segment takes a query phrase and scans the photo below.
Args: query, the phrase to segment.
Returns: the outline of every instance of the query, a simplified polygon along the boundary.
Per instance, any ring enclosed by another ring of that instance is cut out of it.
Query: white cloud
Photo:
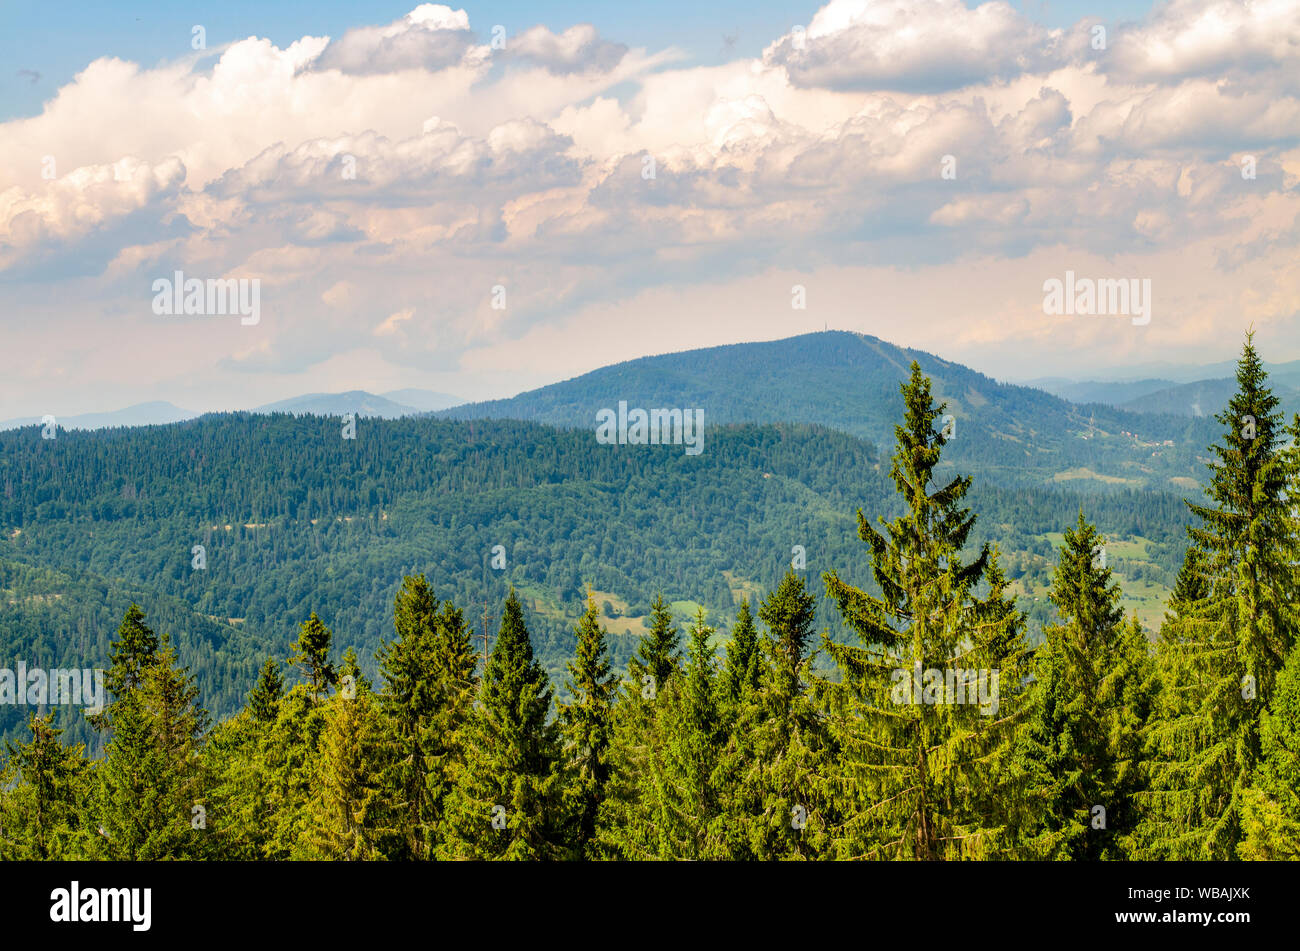
[[[932,92],[955,89],[978,82],[1012,77],[1051,63],[1063,34],[1034,25],[1003,0],[991,0],[971,9],[960,0],[832,0],[815,15],[805,32],[786,34],[764,52],[766,63],[784,66],[795,84],[850,89]]]
[[[1294,248],[1300,240],[1300,90],[1294,90],[1290,13],[1272,2],[1252,5],[1261,23],[1233,20],[1244,51],[1229,52],[1208,26],[1232,14],[1209,0],[1168,4],[1136,27],[1110,31],[1110,51],[1089,50],[1086,25],[1046,32],[1000,2],[968,9],[960,0],[833,0],[811,20],[802,52],[783,36],[760,58],[680,68],[676,51],[649,52],[601,38],[592,26],[553,24],[525,29],[495,52],[475,36],[465,11],[427,4],[395,22],[278,46],[249,37],[203,58],[145,68],[107,58],[90,64],[34,117],[0,124],[0,270],[12,307],[137,368],[141,388],[192,373],[216,391],[232,377],[319,389],[320,367],[389,367],[395,380],[482,396],[645,352],[817,329],[825,320],[960,359],[993,361],[1007,340],[1049,363],[1064,345],[1125,357],[1146,346],[1216,346],[1234,340],[1247,313],[1300,341]],[[1107,337],[1114,327],[1044,325],[1037,287],[1071,261],[1153,275],[1175,289],[1144,337]],[[263,318],[257,328],[158,321],[147,311],[149,279],[172,271],[261,278]],[[24,371],[0,383],[0,399],[13,400],[40,381]],[[810,312],[796,319],[789,311],[789,282],[810,286]],[[491,308],[491,288],[507,287],[507,309]],[[508,369],[478,378],[491,353]],[[56,157],[57,178],[41,178],[44,155]],[[1256,178],[1239,174],[1244,155],[1256,158]],[[50,287],[59,287],[60,309],[49,312]],[[943,178],[946,155],[954,158],[956,178]],[[115,332],[81,331],[97,320]]]

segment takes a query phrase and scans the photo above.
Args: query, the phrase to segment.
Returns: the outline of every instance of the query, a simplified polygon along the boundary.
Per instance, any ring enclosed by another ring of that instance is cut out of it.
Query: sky
[[[958,0],[616,4],[237,3],[165,3],[0,5],[0,418],[99,411],[159,399],[196,411],[245,408],[303,393],[421,387],[475,399],[504,396],[638,356],[829,329],[859,330],[1006,378],[1113,376],[1125,366],[1230,360],[1249,326],[1268,361],[1300,359],[1300,4],[1293,0],[965,2]],[[1051,282],[1123,281],[1150,291],[1144,315],[1055,312],[1045,302]],[[168,313],[176,272],[187,282],[236,282],[258,306],[254,316]]]

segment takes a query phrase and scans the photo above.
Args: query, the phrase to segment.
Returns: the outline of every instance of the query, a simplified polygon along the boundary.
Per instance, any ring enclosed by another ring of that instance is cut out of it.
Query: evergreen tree
[[[107,689],[112,693],[120,696],[140,685],[144,677],[144,671],[155,662],[160,645],[158,637],[144,622],[144,615],[138,605],[131,603],[118,630],[116,639],[110,646],[110,668],[105,677]]]
[[[377,655],[383,687],[380,700],[384,720],[394,742],[395,762],[388,766],[387,786],[405,803],[406,858],[426,858],[425,842],[432,836],[428,826],[430,793],[426,780],[425,730],[440,701],[439,692],[442,685],[434,679],[433,658],[438,602],[423,574],[405,577],[394,602],[395,640],[380,647]]]
[[[562,857],[562,839],[560,750],[556,724],[548,720],[552,691],[547,675],[535,658],[519,600],[512,589],[505,603],[500,629],[482,680],[480,703],[469,723],[465,745],[466,761],[448,800],[445,841],[439,850],[449,857],[525,859],[545,859]]]
[[[1239,848],[1240,857],[1249,860],[1300,860],[1300,644],[1293,647],[1286,663],[1276,680],[1273,698],[1261,724],[1261,756],[1254,783],[1244,796],[1244,840]]]
[[[254,694],[250,694],[249,704],[240,712],[216,725],[206,739],[202,751],[204,775],[208,777],[209,786],[205,799],[205,821],[214,856],[223,860],[255,861],[264,858],[269,837],[268,829],[272,819],[266,763],[264,757],[264,742],[267,730],[273,727],[279,709],[277,704],[265,705],[258,714],[253,709]]]
[[[731,859],[816,858],[829,844],[827,833],[835,811],[832,793],[822,778],[832,760],[831,743],[824,716],[818,708],[808,682],[809,650],[814,633],[815,604],[801,577],[788,570],[779,587],[765,598],[759,613],[768,631],[756,645],[760,662],[757,686],[741,693],[747,700],[733,728],[717,776],[726,801],[724,829]]]
[[[292,643],[289,664],[298,668],[307,679],[313,699],[320,699],[329,687],[337,683],[337,671],[329,659],[332,634],[313,610],[308,620],[300,626],[299,637]]]
[[[1103,539],[1081,513],[1075,528],[1066,531],[1050,596],[1061,622],[1046,629],[1046,640],[1037,657],[1035,689],[1021,752],[1029,810],[1036,812],[1025,831],[1027,855],[1039,858],[1105,859],[1126,858],[1121,839],[1135,828],[1133,797],[1141,786],[1141,755],[1137,740],[1150,709],[1147,685],[1150,661],[1140,623],[1125,624],[1120,587],[1102,561]]]
[[[436,618],[432,655],[432,679],[438,685],[433,694],[434,705],[422,724],[421,735],[426,795],[422,806],[423,826],[425,830],[425,854],[432,855],[441,846],[443,821],[450,792],[465,763],[468,724],[473,714],[478,680],[476,669],[478,659],[471,642],[471,632],[460,610],[448,599]]]
[[[719,718],[716,656],[711,640],[716,631],[706,624],[702,607],[688,634],[688,663],[680,684],[669,681],[669,702],[657,711],[667,739],[663,769],[656,778],[648,804],[658,831],[658,857],[663,858],[707,859],[725,857],[725,830],[718,824],[722,821],[719,797],[714,774],[725,737]]]
[[[29,718],[30,742],[21,745],[6,740],[8,762],[0,778],[0,810],[0,859],[13,860],[67,859],[80,857],[78,841],[81,836],[89,772],[83,745],[65,746],[60,737],[63,731],[52,726],[53,714],[45,717],[33,715]]]
[[[360,684],[355,691],[336,693],[326,704],[325,721],[314,763],[313,795],[307,810],[307,835],[294,852],[302,857],[341,860],[371,860],[384,858],[390,851],[401,847],[402,833],[395,825],[405,812],[403,803],[388,796],[380,777],[380,767],[386,760],[385,739],[371,690]]]
[[[757,688],[763,661],[759,647],[757,630],[753,618],[748,598],[741,601],[731,639],[727,645],[724,670],[722,676],[723,702],[730,711],[737,711],[743,706],[746,697]]]
[[[315,764],[321,737],[326,724],[327,706],[314,696],[309,685],[297,684],[280,701],[275,721],[267,727],[259,745],[261,765],[260,780],[264,785],[264,806],[256,805],[259,810],[264,808],[267,817],[263,834],[256,837],[265,859],[283,860],[292,857],[309,835],[312,821],[310,803],[317,776]]]
[[[380,648],[379,662],[383,688],[380,699],[384,723],[392,738],[393,762],[387,766],[386,784],[407,806],[403,825],[407,841],[401,857],[428,858],[439,841],[443,804],[451,786],[453,773],[462,760],[461,731],[473,707],[476,660],[462,613],[449,601],[441,607],[423,575],[405,577],[394,604],[396,639]]]
[[[663,802],[662,788],[666,771],[668,732],[668,705],[675,695],[674,681],[682,674],[679,654],[680,634],[668,605],[659,594],[651,606],[649,632],[642,637],[634,656],[630,660],[620,699],[613,711],[614,733],[610,761],[610,775],[597,824],[601,853],[625,859],[645,859],[660,855],[659,805]]]
[[[859,510],[859,536],[870,546],[873,576],[882,594],[878,597],[844,582],[833,570],[825,575],[826,590],[864,646],[841,645],[823,638],[842,675],[842,683],[827,692],[834,738],[843,751],[839,783],[849,816],[832,834],[840,856],[928,859],[999,854],[1009,847],[1003,824],[992,824],[976,793],[976,783],[1004,753],[1011,740],[1009,717],[999,717],[999,667],[968,669],[966,657],[994,660],[995,646],[1008,643],[1004,632],[979,622],[993,612],[975,593],[989,567],[990,553],[986,545],[969,561],[963,555],[975,518],[962,504],[971,479],[957,476],[942,486],[933,484],[945,437],[933,425],[947,406],[932,404],[930,382],[914,361],[909,380],[901,386],[905,406],[904,423],[897,428],[891,476],[906,507],[904,513],[877,531]],[[1011,623],[1015,612],[1004,613],[1003,624]]]
[[[198,691],[188,670],[176,664],[175,653],[164,638],[155,660],[143,670],[137,684],[113,704],[110,720],[111,736],[96,774],[98,786],[95,807],[98,837],[92,850],[106,858],[131,861],[203,857],[208,847],[204,827],[194,821],[205,810],[203,793],[206,787],[199,758],[200,742],[207,725],[206,713],[196,703]]]
[[[345,651],[336,672],[337,676],[337,682],[341,690],[350,688],[350,692],[372,692],[372,685],[361,671],[358,657],[354,648],[349,646]]]
[[[259,723],[268,723],[275,720],[278,704],[283,694],[283,681],[278,662],[272,658],[267,658],[260,671],[258,680],[248,699],[247,708],[252,718]]]
[[[680,632],[674,623],[671,611],[660,593],[651,605],[650,631],[640,642],[636,655],[629,664],[629,672],[632,676],[631,696],[642,696],[647,685],[643,677],[649,674],[656,689],[663,686],[673,674],[681,670],[680,649]]]
[[[611,673],[606,637],[595,602],[589,592],[586,610],[578,621],[575,659],[568,664],[570,676],[567,687],[574,700],[559,707],[571,784],[567,792],[568,812],[571,816],[573,852],[576,857],[594,858],[599,856],[596,829],[599,812],[609,779],[612,736],[612,706],[617,686],[617,677]]]
[[[1160,713],[1147,734],[1152,771],[1151,791],[1142,798],[1144,819],[1140,834],[1142,858],[1233,859],[1244,836],[1242,821],[1243,796],[1259,762],[1261,713],[1272,700],[1275,680],[1295,639],[1297,599],[1295,564],[1299,561],[1294,499],[1288,485],[1296,475],[1295,454],[1281,448],[1281,416],[1249,333],[1237,370],[1238,391],[1217,419],[1226,429],[1222,445],[1214,445],[1206,504],[1188,504],[1200,523],[1189,530],[1195,552],[1185,564],[1184,596],[1199,595],[1192,600],[1176,600],[1160,648]]]

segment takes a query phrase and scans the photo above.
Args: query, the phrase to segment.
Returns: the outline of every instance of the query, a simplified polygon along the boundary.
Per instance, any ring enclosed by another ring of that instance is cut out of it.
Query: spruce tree
[[[1260,759],[1260,721],[1274,694],[1274,682],[1294,641],[1297,624],[1297,526],[1292,485],[1296,474],[1295,452],[1283,449],[1281,415],[1249,333],[1236,373],[1238,390],[1217,420],[1225,427],[1222,443],[1214,446],[1206,504],[1188,503],[1200,524],[1188,529],[1195,553],[1184,566],[1190,576],[1182,587],[1195,598],[1175,601],[1175,615],[1165,624],[1160,649],[1160,714],[1146,734],[1152,769],[1150,793],[1142,797],[1141,857],[1168,859],[1229,859],[1235,857],[1243,836],[1243,798]]]
[[[571,840],[574,857],[595,859],[600,854],[596,837],[598,816],[605,797],[611,769],[610,763],[613,727],[611,710],[618,683],[609,661],[606,637],[595,602],[589,592],[586,608],[578,623],[575,658],[568,665],[570,677],[566,687],[574,699],[559,707],[570,781],[566,791],[567,811],[572,821]]]
[[[6,741],[8,760],[0,778],[0,816],[0,859],[13,860],[79,859],[89,780],[89,764],[84,757],[84,744],[65,745],[60,738],[63,731],[53,726],[53,714],[43,717],[32,715],[29,719],[30,742],[22,744]]]
[[[380,700],[384,721],[393,738],[395,761],[388,766],[387,784],[394,795],[406,804],[405,830],[406,839],[405,858],[426,858],[425,845],[432,833],[427,829],[429,792],[426,781],[424,731],[439,701],[439,684],[433,677],[433,643],[436,637],[437,601],[423,574],[405,577],[394,601],[395,640],[381,646],[377,654],[383,687]]]
[[[216,725],[206,739],[202,749],[203,773],[209,779],[205,802],[207,832],[214,856],[223,860],[256,861],[265,856],[272,811],[269,800],[269,783],[264,751],[266,732],[272,728],[279,709],[278,704],[262,707],[260,714],[254,712],[251,693],[249,702],[243,710]]]
[[[832,834],[840,857],[932,859],[1001,854],[1010,847],[1003,824],[991,823],[974,778],[986,774],[1010,744],[1010,717],[1000,714],[1000,666],[970,669],[968,657],[994,661],[995,648],[1008,642],[1003,632],[976,622],[990,613],[976,592],[989,567],[990,553],[986,545],[969,559],[964,553],[975,519],[962,504],[971,479],[957,476],[940,485],[934,481],[945,438],[933,425],[947,406],[932,403],[930,382],[913,362],[909,380],[901,386],[905,407],[903,424],[897,427],[891,476],[906,508],[879,533],[859,509],[859,537],[870,546],[873,577],[881,593],[879,597],[847,583],[834,571],[825,574],[826,591],[863,646],[823,642],[840,669],[842,682],[827,692],[834,738],[843,751],[838,785],[849,816]],[[1014,612],[1003,612],[1003,625],[1012,623]]]
[[[247,701],[247,708],[252,718],[259,723],[268,723],[274,721],[279,701],[283,694],[283,681],[278,662],[273,658],[267,658],[260,671],[258,680]]]
[[[827,829],[835,824],[836,804],[824,777],[834,757],[825,719],[817,706],[808,669],[815,624],[815,603],[802,578],[789,570],[780,584],[762,603],[759,614],[767,630],[756,646],[760,661],[757,686],[742,693],[747,700],[732,729],[716,775],[725,800],[723,825],[730,858],[767,860],[818,857],[829,845]]]
[[[325,722],[314,761],[313,795],[307,810],[307,835],[294,851],[299,857],[336,860],[378,860],[403,847],[403,832],[397,826],[405,814],[404,803],[393,799],[384,788],[380,775],[381,765],[387,760],[386,741],[371,690],[360,684],[356,691],[338,692],[326,704]]]
[[[378,657],[383,688],[380,697],[383,721],[392,738],[393,762],[386,767],[385,783],[406,806],[404,858],[428,858],[439,839],[443,804],[461,757],[461,731],[473,705],[475,657],[461,612],[449,601],[441,607],[423,575],[405,577],[394,603],[395,640],[381,647]]]
[[[291,645],[291,655],[288,662],[299,669],[307,679],[313,699],[319,700],[337,680],[337,671],[329,659],[332,634],[313,610],[308,620],[300,626],[299,637]]]
[[[94,851],[106,858],[132,861],[204,857],[210,846],[204,827],[193,820],[206,809],[204,792],[208,785],[201,771],[200,744],[207,725],[207,713],[196,704],[197,691],[192,674],[176,663],[175,652],[163,637],[156,659],[142,671],[136,685],[113,703],[109,720],[111,733],[103,761],[96,770],[97,792],[94,813],[97,823]]]
[[[424,721],[421,734],[427,796],[423,806],[423,825],[426,831],[425,854],[433,855],[442,842],[442,830],[449,794],[465,762],[468,725],[474,711],[475,696],[479,681],[476,672],[478,658],[471,641],[471,631],[461,611],[448,599],[436,617],[432,656],[432,676],[436,685],[433,707]]]
[[[466,760],[447,803],[446,838],[439,851],[446,857],[513,859],[517,860],[562,858],[563,834],[559,737],[556,724],[548,718],[553,691],[545,671],[536,660],[519,601],[512,588],[505,603],[499,631],[481,683],[480,703],[469,723],[465,744]]]
[[[662,791],[667,753],[667,706],[675,693],[674,682],[682,674],[679,654],[680,634],[668,605],[659,594],[651,606],[650,631],[642,637],[634,656],[630,659],[620,698],[614,709],[614,734],[610,759],[611,771],[597,826],[602,854],[625,859],[648,859],[659,855],[660,818],[658,810],[663,801]]]
[[[1141,787],[1141,755],[1137,739],[1149,713],[1147,689],[1150,661],[1140,623],[1125,623],[1120,587],[1100,558],[1104,540],[1080,512],[1076,527],[1066,531],[1050,595],[1061,623],[1048,626],[1036,659],[1036,682],[1020,752],[1030,810],[1036,812],[1024,830],[1026,858],[1115,859],[1126,857],[1123,837],[1132,834],[1135,824],[1133,796]]]
[[[716,657],[712,641],[715,630],[706,623],[702,607],[688,634],[688,662],[680,683],[669,683],[669,702],[656,711],[667,740],[662,770],[657,770],[648,805],[658,829],[658,858],[713,859],[725,857],[725,830],[720,827],[721,805],[715,775],[725,735],[719,718]]]
[[[108,691],[116,695],[122,695],[141,684],[145,670],[155,662],[160,645],[158,637],[144,622],[144,614],[136,603],[131,603],[118,630],[116,639],[110,646],[110,669],[105,676]]]
[[[1254,781],[1243,797],[1244,839],[1238,851],[1242,859],[1271,861],[1300,859],[1300,644],[1293,647],[1286,663],[1276,680],[1273,698],[1261,724],[1261,754]]]
[[[759,646],[757,632],[748,598],[744,598],[741,603],[726,651],[721,687],[725,706],[731,711],[739,711],[748,696],[757,688],[763,660]]]
[[[309,834],[312,820],[309,807],[317,774],[315,764],[321,736],[326,724],[327,706],[313,695],[308,684],[297,684],[278,703],[276,721],[257,731],[262,737],[259,747],[261,766],[260,780],[264,785],[264,807],[266,817],[264,833],[256,838],[265,859],[281,860],[290,858]]]

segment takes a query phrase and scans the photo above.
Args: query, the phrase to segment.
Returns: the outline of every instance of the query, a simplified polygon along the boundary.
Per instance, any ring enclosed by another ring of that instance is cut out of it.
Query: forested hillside
[[[899,504],[875,447],[849,435],[811,426],[708,426],[706,452],[690,457],[674,446],[612,447],[595,444],[591,432],[508,421],[358,420],[355,439],[344,439],[339,419],[233,413],[165,426],[60,434],[49,441],[35,428],[0,434],[0,591],[0,648],[8,656],[57,667],[70,658],[105,657],[112,622],[132,600],[149,605],[197,675],[203,703],[220,716],[239,707],[265,652],[286,642],[298,622],[313,610],[329,621],[341,646],[355,646],[370,674],[373,651],[392,628],[392,599],[404,574],[424,572],[440,596],[456,600],[480,629],[484,603],[493,615],[512,584],[528,609],[540,661],[556,680],[572,655],[571,625],[590,586],[603,608],[615,664],[627,663],[659,593],[684,616],[703,605],[711,625],[726,630],[738,599],[764,591],[803,549],[807,572],[852,565],[854,510],[890,516]],[[983,514],[975,539],[997,543],[1037,634],[1051,613],[1045,596],[1057,534],[1083,507],[1114,540],[1112,562],[1148,598],[1147,623],[1153,623],[1183,554],[1183,504],[1176,494],[1126,491],[1091,498],[1054,487],[1006,489],[981,478],[972,492]],[[0,705],[0,724],[8,734],[24,722],[20,710]],[[849,631],[823,609],[823,621],[837,641]],[[89,742],[84,724],[74,717],[73,734]],[[195,568],[195,546],[203,546],[203,568]],[[872,584],[864,567],[857,581]]]
[[[659,473],[679,523],[752,532],[769,504],[793,536],[828,540],[819,564],[786,564],[786,538],[745,554],[756,590],[722,615],[733,622],[723,635],[699,606],[683,631],[672,606],[656,596],[631,659],[620,663],[590,579],[563,637],[569,659],[556,679],[538,662],[526,587],[532,547],[502,597],[489,660],[480,665],[468,601],[444,598],[435,565],[400,578],[372,675],[317,609],[263,645],[259,675],[240,710],[214,724],[175,645],[136,604],[128,607],[107,651],[109,703],[86,720],[104,752],[97,760],[36,710],[10,753],[0,790],[0,855],[10,858],[443,859],[1300,859],[1298,529],[1300,416],[1286,426],[1249,342],[1208,468],[1209,491],[1186,512],[1190,541],[1156,642],[1129,611],[1090,505],[1123,497],[1029,499],[1061,530],[1047,595],[1054,613],[1035,639],[1013,590],[995,528],[990,532],[971,478],[944,467],[943,407],[915,363],[904,385],[894,448],[887,462],[850,437],[796,427],[732,427],[712,443],[729,467],[665,452]],[[41,536],[49,515],[118,544],[117,557],[167,560],[186,521],[241,504],[247,517],[327,525],[332,507],[374,508],[374,538],[410,542],[395,514],[437,524],[435,498],[401,505],[430,454],[446,465],[429,478],[450,493],[475,484],[514,497],[588,476],[571,507],[625,513],[606,549],[581,541],[592,574],[630,544],[654,569],[669,538],[640,543],[637,528],[658,510],[615,452],[583,457],[571,433],[523,424],[392,423],[377,427],[374,443],[327,447],[301,420],[236,417],[192,423],[188,453],[176,427],[87,438],[79,455],[16,444],[9,476],[44,474],[39,492],[5,492],[26,555],[109,560],[71,532]],[[270,480],[302,455],[338,481],[280,502],[249,477]],[[7,584],[50,592],[60,579],[45,570],[8,569]],[[854,479],[845,487],[801,457],[817,443]],[[450,537],[479,553],[470,495]],[[314,585],[331,575],[329,562],[298,564]],[[350,531],[334,521],[333,535],[306,533],[324,550]],[[1138,511],[1121,506],[1111,513],[1149,531]],[[166,544],[140,557],[148,531],[160,532]],[[833,615],[851,638],[817,633]],[[214,543],[214,559],[257,550]],[[713,537],[715,558],[744,535]],[[997,513],[1023,525],[1029,508]],[[605,490],[621,505],[596,503]]]

